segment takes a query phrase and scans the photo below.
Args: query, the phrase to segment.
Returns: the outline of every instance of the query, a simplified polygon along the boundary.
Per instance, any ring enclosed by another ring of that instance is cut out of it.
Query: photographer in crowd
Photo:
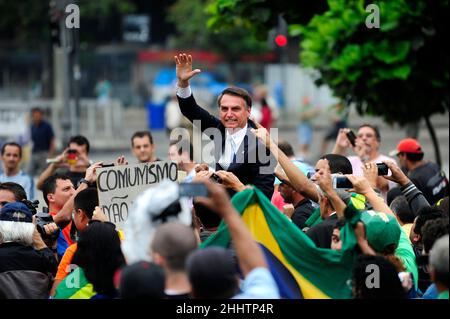
[[[14,202],[5,204],[0,211],[0,298],[15,299],[29,298],[30,299],[44,299],[48,298],[49,289],[52,282],[53,276],[56,272],[57,262],[53,253],[45,244],[33,221],[33,216],[31,212],[25,204],[21,202]]]
[[[67,145],[67,147],[60,155],[56,157],[39,177],[35,187],[39,190],[43,190],[45,180],[56,173],[67,176],[71,181],[74,187],[78,186],[80,180],[85,177],[86,169],[91,165],[91,161],[89,159],[90,143],[86,137],[79,135],[71,137]]]

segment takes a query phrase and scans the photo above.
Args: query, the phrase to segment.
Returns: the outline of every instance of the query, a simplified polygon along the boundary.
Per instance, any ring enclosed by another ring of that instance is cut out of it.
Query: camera
[[[23,202],[29,209],[36,219],[36,228],[41,235],[43,240],[49,239],[47,240],[55,240],[59,237],[60,230],[57,231],[51,234],[47,234],[44,227],[46,225],[54,222],[53,217],[49,213],[47,207],[44,207],[42,212],[36,212],[39,205],[39,200],[31,201],[27,200],[23,200]]]
[[[334,189],[349,189],[353,188],[353,184],[351,182],[346,176],[338,175],[332,175],[332,184]]]
[[[222,184],[223,181],[222,180],[217,174],[213,173],[210,178],[213,181],[219,184]]]
[[[388,167],[385,163],[376,163],[378,170],[378,176],[383,176],[388,175],[389,168]]]

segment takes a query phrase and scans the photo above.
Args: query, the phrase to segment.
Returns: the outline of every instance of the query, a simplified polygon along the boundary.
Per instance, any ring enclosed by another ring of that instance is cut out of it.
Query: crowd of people
[[[176,162],[185,182],[203,184],[208,195],[180,198],[178,182],[164,181],[153,186],[138,197],[122,230],[111,222],[101,208],[96,186],[98,170],[104,163],[89,160],[90,144],[85,136],[73,136],[60,154],[55,157],[54,134],[38,108],[33,110],[33,124],[38,137],[34,142],[32,171],[38,173],[36,188],[41,191],[47,207],[46,212],[36,212],[33,178],[20,169],[22,147],[14,141],[6,142],[1,149],[2,170],[0,176],[0,298],[89,299],[189,299],[193,298],[238,299],[277,299],[282,295],[263,252],[232,202],[232,197],[251,188],[260,190],[275,208],[305,234],[312,245],[322,249],[340,251],[348,238],[341,233],[343,225],[351,223],[357,242],[351,276],[352,297],[357,299],[386,298],[405,299],[409,298],[449,299],[449,253],[448,180],[439,165],[423,159],[424,153],[419,141],[409,138],[400,141],[390,156],[380,154],[381,132],[369,123],[357,128],[354,141],[349,137],[351,129],[346,127],[336,129],[335,145],[331,153],[322,155],[314,166],[297,157],[290,142],[273,139],[266,127],[273,124],[265,119],[262,125],[252,117],[253,97],[244,89],[229,86],[217,99],[218,118],[197,104],[189,83],[190,79],[202,71],[193,67],[192,57],[181,53],[175,57],[177,80],[176,96],[181,114],[212,139],[215,167],[195,161],[192,141],[181,139],[157,147],[167,149],[167,159],[156,157],[156,146],[150,131],[139,131],[132,135],[130,145],[135,162],[118,154],[115,166],[170,160]],[[217,233],[219,225],[227,227],[233,244],[228,249],[199,246]],[[378,286],[367,285],[368,267],[379,268]],[[262,118],[271,112],[266,104],[266,92],[262,91],[255,99],[262,105]],[[39,166],[47,158],[54,158],[45,168]],[[304,126],[299,133],[309,134]],[[357,210],[358,216],[348,213]],[[380,171],[382,165],[389,171]]]

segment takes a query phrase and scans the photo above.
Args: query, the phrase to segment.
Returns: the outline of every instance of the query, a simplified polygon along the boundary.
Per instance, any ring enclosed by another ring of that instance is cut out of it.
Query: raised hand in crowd
[[[109,220],[107,216],[104,213],[101,207],[100,206],[96,206],[92,216],[92,220],[103,222],[108,222]]]
[[[192,56],[184,53],[183,53],[173,57],[175,58],[176,68],[176,74],[178,81],[178,87],[183,88],[188,87],[189,85],[189,81],[192,77],[201,72],[201,70],[199,69],[192,70]]]
[[[206,164],[197,164],[195,167],[196,174],[197,173],[201,171],[209,171],[209,166]]]
[[[390,161],[383,161],[388,167],[391,172],[391,176],[382,176],[386,179],[397,183],[401,186],[404,186],[411,182],[410,181],[410,180],[403,172],[394,162]]]
[[[377,189],[381,191],[387,192],[389,189],[389,182],[382,176],[378,176],[378,168],[375,162],[368,162],[363,165],[362,168],[364,176],[368,181],[370,185],[373,189]]]
[[[374,249],[370,246],[366,236],[365,227],[365,226],[360,220],[359,223],[358,221],[354,230],[358,245],[360,247],[362,254],[369,255],[376,255],[376,253]]]
[[[97,162],[89,166],[86,171],[84,180],[85,179],[88,182],[92,184],[96,182],[97,178],[97,176],[96,169],[102,167],[103,162],[101,161],[102,162]]]
[[[345,155],[347,149],[351,148],[355,153],[364,162],[366,161],[369,155],[371,150],[370,146],[366,145],[361,139],[357,138],[355,140],[355,146],[352,145],[347,135],[352,129],[347,128],[343,128],[339,130],[339,131],[332,153],[335,154]]]
[[[357,176],[348,174],[350,175],[345,175],[351,182],[353,185],[353,191],[359,194],[364,195],[369,202],[372,206],[375,211],[387,213],[396,216],[385,202],[383,198],[379,196],[371,186],[368,180],[363,176]]]
[[[209,192],[209,197],[197,197],[196,200],[213,211],[220,215],[228,226],[236,251],[240,267],[244,276],[244,277],[252,270],[259,267],[268,268],[263,253],[251,234],[247,227],[242,220],[241,217],[232,204],[228,194],[224,188],[218,184],[206,179],[205,184]]]
[[[127,165],[128,165],[128,161],[126,159],[124,155],[120,155],[122,156],[119,156],[116,160],[114,164],[116,165],[114,166]]]
[[[377,188],[378,170],[376,163],[365,163],[362,168],[364,177],[368,182],[371,188],[375,189]]]
[[[320,198],[320,195],[314,183],[309,180],[298,168],[278,147],[276,143],[272,140],[268,131],[257,122],[255,122],[257,129],[252,129],[251,131],[270,151],[275,157],[283,169],[286,175],[289,179],[292,186],[296,191],[300,193],[304,196],[314,201],[314,202],[318,202]]]
[[[209,180],[212,175],[214,172],[206,170],[202,170],[197,172],[192,181],[193,182],[197,183],[200,182],[204,182],[205,180]]]
[[[346,134],[351,131],[349,128],[344,128],[340,129],[336,139],[335,145],[333,149],[332,153],[335,154],[345,155],[347,149],[352,147],[352,146]]]
[[[236,191],[237,192],[239,192],[245,189],[247,187],[231,172],[226,171],[222,170],[219,170],[214,173],[222,179],[222,185],[226,187],[226,188],[230,188]]]
[[[335,210],[337,215],[340,219],[344,218],[344,213],[346,205],[341,199],[333,188],[332,183],[332,179],[330,170],[328,160],[324,159],[326,166],[315,173],[316,182],[324,194],[330,201]]]
[[[283,207],[283,209],[282,213],[291,220],[293,214],[295,210],[295,206],[294,208],[293,204],[285,204]]]

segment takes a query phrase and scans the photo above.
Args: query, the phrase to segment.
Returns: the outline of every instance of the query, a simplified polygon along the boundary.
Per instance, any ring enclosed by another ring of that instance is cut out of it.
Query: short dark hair
[[[449,196],[447,196],[443,198],[436,203],[435,202],[434,207],[442,211],[444,216],[447,217],[449,217]]]
[[[189,154],[189,158],[192,162],[194,161],[193,146],[188,140],[171,140],[169,143],[170,146],[177,146],[177,151],[179,155],[181,155],[183,151],[187,151],[188,149]]]
[[[7,142],[4,144],[3,145],[1,149],[1,155],[3,156],[5,152],[7,146],[14,146],[19,148],[19,157],[22,158],[22,149],[21,145],[17,144],[19,143],[13,142]]]
[[[86,152],[89,153],[90,149],[90,144],[87,138],[81,135],[79,135],[71,137],[67,145],[68,146],[72,143],[74,143],[80,146],[86,145]]]
[[[402,196],[398,196],[391,202],[390,207],[397,216],[401,222],[405,224],[412,223],[414,222],[415,216],[413,213],[405,196],[401,195]]]
[[[445,235],[449,233],[449,218],[438,218],[436,219],[427,221],[422,228],[422,240],[423,246],[425,253],[429,253],[434,244],[436,240]]]
[[[402,191],[400,187],[394,187],[390,189],[389,190],[387,193],[387,197],[386,202],[389,207],[395,198],[396,199],[398,196],[402,196],[403,195]]]
[[[380,256],[360,255],[357,259],[352,272],[353,289],[354,299],[406,299],[407,297],[404,289],[398,276],[398,271],[393,263],[384,257]],[[374,289],[366,284],[366,281],[368,277],[367,266],[374,265],[379,266],[380,282],[380,286]]]
[[[42,113],[44,112],[42,108],[38,107],[34,107],[31,109],[31,113],[38,112]]]
[[[112,297],[117,294],[113,279],[117,270],[126,264],[124,255],[121,250],[121,245],[119,236],[114,226],[109,223],[95,221],[90,224],[82,234],[81,232],[77,245],[77,249],[73,257],[72,262],[82,268],[88,281],[92,283],[93,287],[97,293],[107,295]]]
[[[131,143],[133,147],[134,145],[134,139],[137,137],[141,138],[147,136],[149,138],[150,144],[153,144],[153,138],[151,132],[147,130],[143,131],[138,131],[133,134],[131,138]]]
[[[418,215],[415,221],[415,226],[413,230],[414,233],[419,235],[422,236],[422,229],[425,224],[427,221],[436,219],[444,217],[443,212],[439,209],[434,207],[428,206],[424,206],[426,207],[422,207],[418,212]]]
[[[12,182],[3,182],[5,183],[0,183],[0,190],[5,190],[9,191],[14,194],[15,200],[18,201],[22,201],[27,199],[27,196],[25,191],[23,187],[19,184]]]
[[[404,154],[409,161],[416,162],[421,161],[424,157],[424,153],[413,153],[401,152],[397,154],[399,155]]]
[[[338,173],[347,174],[353,174],[353,171],[351,163],[348,159],[347,157],[337,154],[325,154],[327,155],[323,155],[320,159],[324,159],[328,160],[330,168],[331,173],[334,174]]]
[[[192,293],[195,298],[229,299],[235,295],[238,289],[238,282],[236,276],[236,270],[233,258],[230,252],[220,247],[209,247],[204,249],[198,249],[190,254],[186,263],[187,274],[192,287]]]
[[[193,205],[195,211],[195,215],[198,217],[202,225],[207,229],[214,228],[218,227],[222,219],[219,215],[204,205],[199,203],[194,200]]]
[[[358,130],[364,127],[368,127],[372,129],[375,133],[376,139],[379,141],[377,142],[381,142],[381,137],[379,129],[376,125],[368,124],[369,123],[364,123],[358,127]]]
[[[89,220],[91,220],[94,211],[96,206],[99,206],[99,202],[97,190],[96,188],[91,187],[81,191],[75,196],[74,201],[74,206],[75,210],[81,209],[85,213]]]
[[[70,178],[68,175],[56,173],[48,177],[43,183],[42,190],[44,199],[47,205],[49,205],[48,198],[47,200],[47,195],[50,193],[54,193],[56,189],[56,184],[57,180],[70,180]]]
[[[220,103],[223,96],[226,95],[230,95],[240,97],[245,101],[247,108],[251,107],[252,105],[252,100],[251,96],[248,92],[248,91],[242,88],[236,87],[229,87],[224,90],[221,93],[218,97],[217,103],[220,108]]]
[[[293,148],[291,144],[285,140],[279,140],[278,143],[278,148],[288,157],[296,156],[295,155]]]

